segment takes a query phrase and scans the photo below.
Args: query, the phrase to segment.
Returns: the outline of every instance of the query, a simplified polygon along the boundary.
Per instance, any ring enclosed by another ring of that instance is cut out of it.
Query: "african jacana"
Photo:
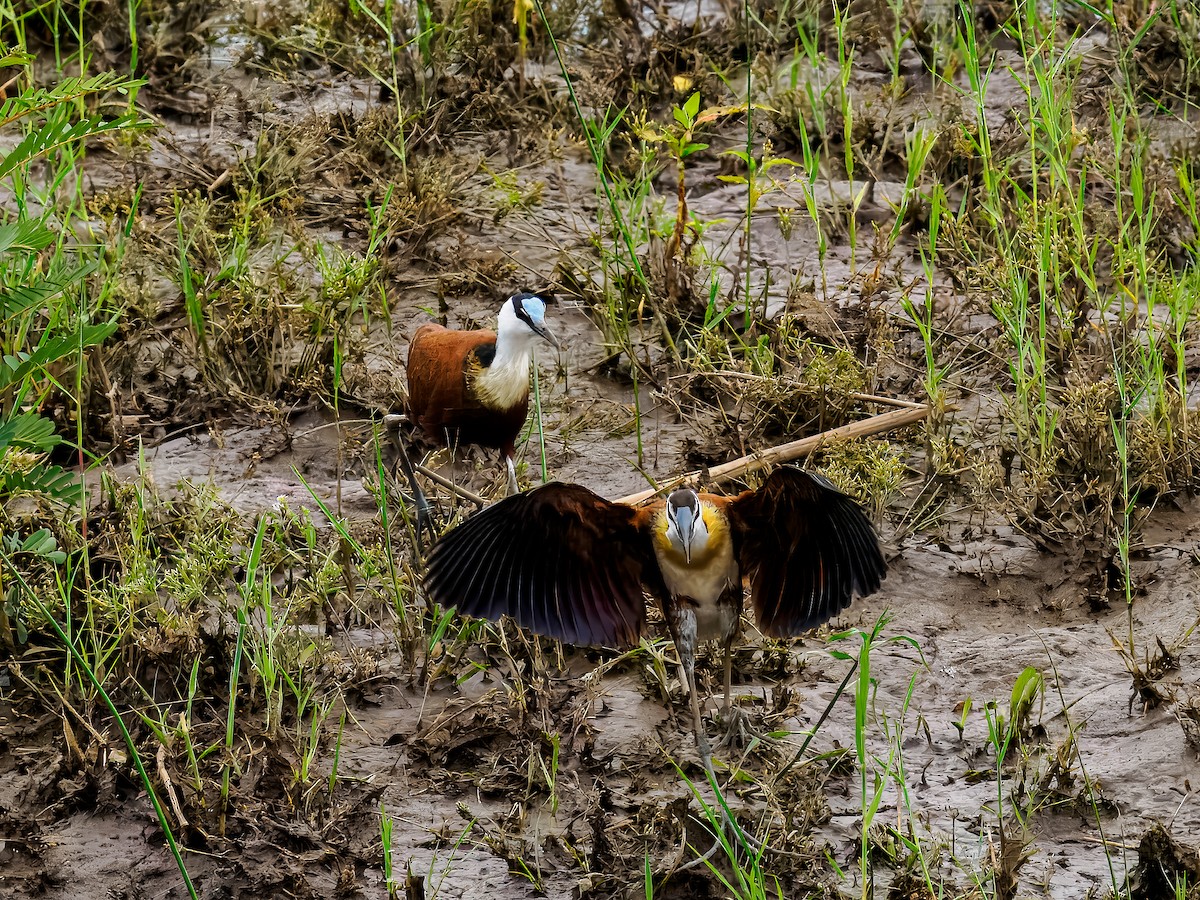
[[[500,308],[496,330],[453,331],[435,323],[424,324],[415,333],[410,344],[407,366],[409,418],[437,443],[452,447],[471,444],[500,450],[507,466],[509,494],[518,492],[514,462],[515,442],[525,422],[529,404],[530,367],[537,341],[542,338],[557,348],[558,342],[546,325],[546,302],[533,293],[515,293]],[[428,506],[410,471],[418,509],[418,519],[427,514]]]
[[[725,706],[729,704],[731,672],[730,647],[738,631],[743,604],[743,581],[749,581],[756,624],[765,635],[789,638],[828,620],[853,600],[877,591],[887,570],[877,539],[863,509],[824,478],[792,467],[780,467],[757,489],[726,498],[682,487],[654,504],[639,508],[609,501],[578,485],[551,483],[490,505],[442,537],[430,554],[424,584],[432,600],[462,613],[495,620],[506,614],[531,630],[574,644],[626,647],[637,644],[647,621],[644,590],[658,599],[685,672],[698,743],[707,768],[712,769],[695,686],[694,662],[697,640],[718,639],[724,646]]]

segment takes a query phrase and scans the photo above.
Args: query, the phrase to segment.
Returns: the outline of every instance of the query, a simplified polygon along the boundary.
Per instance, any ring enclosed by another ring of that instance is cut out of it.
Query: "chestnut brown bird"
[[[530,367],[538,340],[545,340],[557,348],[558,342],[546,324],[546,302],[533,293],[520,292],[511,296],[500,309],[496,330],[451,330],[435,323],[424,324],[416,331],[410,344],[407,366],[409,418],[437,443],[451,448],[472,444],[500,450],[507,467],[509,494],[516,493],[515,442],[525,422],[529,405]],[[419,536],[429,514],[429,507],[405,456],[404,460],[416,499]]]
[[[860,506],[821,476],[787,466],[776,469],[759,488],[727,498],[682,487],[654,504],[638,508],[609,501],[579,485],[551,483],[501,501],[476,514],[443,536],[430,553],[424,584],[431,599],[464,614],[495,620],[506,614],[530,630],[571,643],[622,648],[637,644],[646,627],[646,592],[658,600],[685,673],[698,743],[707,768],[712,769],[695,686],[694,661],[697,641],[715,638],[723,644],[725,707],[729,705],[731,673],[730,647],[738,632],[743,603],[743,581],[748,582],[755,621],[765,635],[790,638],[831,618],[858,596],[877,591],[887,570],[875,533]]]

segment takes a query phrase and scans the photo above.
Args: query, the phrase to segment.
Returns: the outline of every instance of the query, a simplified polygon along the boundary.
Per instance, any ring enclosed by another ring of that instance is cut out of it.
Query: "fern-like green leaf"
[[[55,234],[39,220],[25,220],[0,225],[0,253],[16,250],[35,252],[42,250],[55,240]]]
[[[24,412],[0,422],[0,452],[12,446],[38,452],[46,452],[58,445],[63,439],[55,433],[53,423],[48,419],[33,412]]]
[[[73,354],[80,349],[101,343],[116,331],[118,322],[114,319],[105,323],[83,326],[72,333],[64,334],[45,340],[33,351],[5,355],[0,366],[0,390],[19,382],[29,375]]]
[[[148,127],[152,124],[135,113],[128,113],[109,120],[101,116],[91,116],[76,122],[52,121],[28,133],[0,162],[0,179],[24,163],[64,145],[108,132]]]
[[[39,278],[27,285],[16,286],[0,294],[0,321],[5,321],[46,304],[50,299],[58,295],[69,286],[90,274],[97,268],[98,262],[94,261],[89,264],[52,277]]]
[[[28,471],[22,472],[0,472],[0,499],[5,499],[24,494],[37,494],[54,501],[70,505],[77,504],[82,496],[83,485],[77,474],[66,471],[57,465],[38,465]]]
[[[16,551],[30,553],[42,557],[51,557],[57,549],[57,541],[49,529],[43,528],[30,535],[20,543]]]
[[[109,71],[90,76],[66,78],[54,86],[22,91],[4,100],[0,107],[0,127],[22,117],[44,110],[70,103],[89,95],[115,90],[126,91],[145,84],[145,80],[129,80],[119,72]]]
[[[5,68],[29,65],[35,60],[35,56],[20,50],[10,49],[5,49],[0,57],[0,68]]]

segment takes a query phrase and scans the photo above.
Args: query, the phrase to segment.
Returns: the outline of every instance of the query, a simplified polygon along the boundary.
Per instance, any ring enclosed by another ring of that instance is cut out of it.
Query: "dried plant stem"
[[[847,396],[851,399],[863,402],[869,402],[907,409],[925,409],[928,413],[928,405],[923,403],[911,401],[874,394],[858,392],[850,392]]]
[[[489,503],[486,499],[457,484],[433,470],[419,463],[414,463],[414,468],[417,472],[444,488],[464,499],[482,508]]]
[[[691,472],[673,479],[654,489],[649,489],[619,498],[616,502],[634,505],[639,504],[684,483],[702,478],[711,483],[727,480],[768,466],[789,462],[809,455],[828,442],[876,435],[910,425],[925,419],[932,412],[927,404],[912,408],[904,408],[878,415],[740,458],[710,469]],[[944,411],[954,411],[954,407],[946,406]]]

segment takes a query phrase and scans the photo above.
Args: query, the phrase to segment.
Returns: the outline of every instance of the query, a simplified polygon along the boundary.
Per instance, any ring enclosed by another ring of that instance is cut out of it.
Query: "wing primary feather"
[[[529,628],[535,628],[535,624],[532,620],[532,612],[529,606],[525,578],[525,561],[524,552],[518,541],[510,540],[509,548],[502,565],[498,567],[501,583],[506,586],[505,602],[500,612],[508,615],[519,625]]]
[[[799,620],[794,616],[788,617],[786,624],[790,630],[798,626],[801,621],[805,623],[813,621],[818,616],[822,605],[824,589],[821,569],[823,557],[819,554],[814,557],[811,567],[805,574],[809,580],[808,597],[808,602],[802,613],[803,619]]]
[[[579,631],[570,604],[564,605],[561,600],[560,571],[563,556],[559,547],[547,545],[546,549],[550,552],[542,561],[544,569],[546,601],[548,608],[552,608],[554,617],[562,624],[563,639],[569,643],[581,643]]]
[[[532,611],[526,600],[527,595],[523,594],[524,564],[524,557],[522,552],[516,552],[509,555],[505,562],[507,593],[507,607],[504,611],[520,625],[530,628],[536,628],[536,624],[532,619]]]
[[[549,542],[540,542],[528,541],[525,550],[525,582],[532,614],[535,621],[534,629],[544,634],[551,634],[560,640],[571,641],[570,632],[552,605],[547,586],[545,549]]]
[[[629,636],[634,629],[630,628],[625,613],[625,596],[615,583],[610,566],[594,564],[586,577],[590,600],[590,612],[593,619],[602,629],[604,642],[611,645],[626,646],[631,642]]]
[[[591,582],[597,599],[607,598],[611,601],[606,610],[596,610],[602,612],[605,620],[606,630],[611,634],[618,634],[621,630],[622,621],[620,596],[615,587],[610,568],[603,566],[595,566]]]
[[[453,552],[465,546],[459,557],[462,561],[460,565],[465,579],[459,592],[466,606],[459,610],[475,616],[494,620],[511,611],[513,596],[504,572],[513,551],[513,535],[512,520],[520,515],[520,504],[515,503],[503,508],[498,504],[480,513],[466,524],[472,524],[479,518],[478,525],[470,529],[457,528],[451,535],[461,534],[460,540],[448,546],[447,551]]]
[[[826,621],[843,608],[849,600],[845,578],[848,573],[847,566],[847,553],[842,535],[828,523],[824,523],[823,534],[823,550],[817,572],[820,591],[818,601],[810,612],[807,624],[811,627]]]
[[[581,567],[578,572],[583,612],[588,621],[594,642],[611,644],[617,642],[616,631],[612,617],[604,602],[604,587],[598,579],[602,578],[602,573],[598,572],[595,566]]]
[[[638,513],[611,503],[582,487],[553,483],[499,502],[476,514],[442,537],[430,555],[425,582],[429,597],[447,606],[456,605],[462,613],[493,619],[507,613],[524,626],[571,642],[622,645],[637,638],[645,618],[641,573],[647,565],[636,542],[643,538],[637,527]]]
[[[561,557],[571,550],[563,536],[569,528],[573,514],[561,491],[538,489],[532,493],[532,528],[524,535],[525,563],[525,579],[527,583],[529,608],[535,621],[530,627],[568,642],[576,642],[574,626],[562,616],[560,607],[555,598],[557,571]]]
[[[563,547],[555,546],[552,567],[554,604],[558,611],[559,616],[571,633],[570,642],[580,644],[594,644],[587,624],[578,607],[578,589],[572,581],[577,567],[577,553],[565,551]]]
[[[832,570],[828,579],[827,596],[819,615],[826,621],[842,609],[852,601],[853,568],[851,552],[844,536],[839,532],[834,532],[830,534],[833,541]]]
[[[452,531],[443,544],[439,544],[429,562],[430,575],[433,585],[438,592],[449,595],[453,605],[464,602],[477,607],[471,588],[473,579],[478,573],[481,560],[487,556],[491,546],[503,532],[489,520],[485,520],[462,530]]]
[[[608,616],[604,610],[599,591],[596,584],[596,572],[594,566],[583,566],[582,560],[575,573],[578,582],[580,604],[584,616],[588,622],[593,641],[605,642],[611,639],[613,628]]]
[[[638,629],[629,616],[631,604],[631,599],[628,585],[623,583],[619,584],[615,572],[610,569],[604,569],[604,575],[612,600],[613,611],[612,624],[613,631],[622,645],[630,643],[630,636],[636,633]]]
[[[570,622],[575,642],[585,645],[594,643],[586,618],[581,615],[578,606],[578,590],[573,582],[575,558],[558,548],[554,565],[554,585],[555,601],[562,612],[563,619]]]
[[[886,569],[878,543],[868,521],[859,509],[846,503],[841,505],[836,514],[839,532],[845,535],[850,545],[847,549],[851,562],[852,590],[864,595],[879,589],[882,574]]]
[[[616,642],[612,610],[615,598],[605,598],[605,561],[613,555],[603,551],[612,548],[612,543],[606,541],[601,522],[596,518],[603,515],[603,506],[592,510],[592,517],[576,536],[575,577],[578,588],[578,602],[575,612],[587,621],[591,644],[612,644]]]
[[[612,577],[619,591],[620,600],[618,608],[623,624],[624,644],[636,643],[644,629],[646,567],[652,564],[640,557],[642,548],[650,546],[648,537],[644,530],[636,527],[637,518],[633,518],[628,522],[633,527],[628,533],[629,544],[619,556],[619,568],[614,568]]]
[[[547,561],[543,552],[549,542],[541,542],[539,548],[531,540],[526,548],[527,558],[527,580],[531,606],[539,623],[535,630],[554,635],[564,641],[573,642],[573,635],[553,604],[548,585],[546,567]]]
[[[469,551],[477,548],[477,544],[463,541],[464,537],[478,533],[478,527],[466,528],[468,522],[444,536],[434,548],[427,561],[427,569],[424,582],[427,590],[435,601],[445,606],[461,606],[460,586],[464,578],[475,570],[464,564],[463,553],[457,548],[465,544]]]
[[[498,600],[499,585],[496,577],[497,559],[503,559],[507,533],[504,523],[496,516],[461,534],[461,539],[446,546],[445,552],[452,554],[458,575],[447,588],[450,598],[462,613],[491,619]],[[456,553],[460,547],[466,548]]]
[[[866,593],[871,556],[863,535],[861,524],[847,511],[842,511],[840,529],[845,536],[847,546],[848,566],[846,589],[847,593]]]

